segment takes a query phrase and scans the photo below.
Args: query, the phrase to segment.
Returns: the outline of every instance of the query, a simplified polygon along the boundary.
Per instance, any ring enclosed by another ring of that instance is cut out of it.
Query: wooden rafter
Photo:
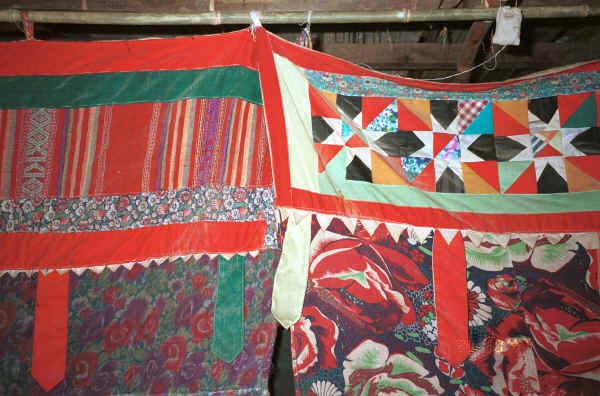
[[[477,54],[482,43],[489,31],[492,25],[492,21],[477,21],[472,24],[462,45],[462,49],[458,57],[457,66],[457,72],[462,74],[457,75],[454,81],[459,82],[469,82],[470,78],[470,69],[473,67]]]

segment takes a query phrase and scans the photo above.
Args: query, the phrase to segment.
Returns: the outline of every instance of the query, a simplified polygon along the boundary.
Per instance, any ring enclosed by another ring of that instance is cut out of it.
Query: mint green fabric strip
[[[345,180],[337,186],[346,199],[382,203],[388,203],[400,206],[428,208],[435,208],[449,211],[462,212],[473,212],[485,214],[529,214],[562,213],[600,210],[600,190],[582,192],[547,194],[463,194],[427,192],[410,186],[377,185],[364,182],[357,182]],[[323,193],[333,195],[330,178],[320,173],[319,187]]]
[[[240,66],[218,67],[195,70],[120,72],[57,76],[26,76],[0,77],[0,92],[7,93],[0,96],[0,108],[6,109],[47,107],[56,108],[66,108],[150,102],[165,102],[196,98],[209,98],[236,97],[257,104],[262,104],[262,99],[257,72]]]
[[[219,256],[218,261],[218,272],[217,295],[215,305],[213,320],[213,337],[212,350],[219,358],[226,362],[230,362],[234,360],[242,350],[244,343],[244,291],[245,257],[236,255],[229,260]]]

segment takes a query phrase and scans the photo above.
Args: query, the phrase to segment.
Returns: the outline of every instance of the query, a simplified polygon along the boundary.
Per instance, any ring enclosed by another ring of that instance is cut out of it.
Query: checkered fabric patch
[[[461,134],[471,123],[483,109],[488,104],[488,100],[468,100],[464,101],[459,101],[458,106],[458,130]]]

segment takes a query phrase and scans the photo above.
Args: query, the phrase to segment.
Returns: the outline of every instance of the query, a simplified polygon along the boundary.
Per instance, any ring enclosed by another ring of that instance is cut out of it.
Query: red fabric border
[[[600,70],[600,61],[594,61],[565,69],[557,69],[544,74],[536,74],[535,76],[497,82],[469,84],[445,83],[412,79],[394,76],[361,67],[347,61],[303,47],[280,38],[269,32],[273,51],[287,58],[300,67],[325,72],[363,76],[369,76],[388,80],[404,85],[423,89],[449,91],[476,92],[504,86],[545,76],[550,76],[560,74]]]
[[[246,29],[230,33],[168,39],[158,39],[86,42],[26,41],[0,43],[0,76],[48,75],[62,75],[96,73],[202,69],[208,67],[231,66],[237,65],[256,70],[257,66],[253,53],[254,46],[252,34]]]
[[[284,202],[280,197],[276,197],[276,204],[280,206],[344,216],[373,219],[388,222],[404,223],[416,226],[457,229],[466,229],[499,233],[521,232],[526,233],[545,233],[588,232],[600,229],[600,211],[533,214],[497,214],[466,212],[453,212],[435,208],[399,206],[391,204],[362,201],[348,200],[334,196],[325,195],[295,188],[291,188],[290,200]]]
[[[3,259],[0,265],[0,270],[31,270],[87,267],[143,261],[148,259],[202,253],[232,253],[259,250],[264,246],[264,239],[267,225],[263,220],[253,222],[204,222],[184,224],[176,224],[127,230],[78,233],[10,233],[0,234],[0,249],[3,253]]]
[[[68,323],[69,281],[69,274],[60,274],[53,272],[46,275],[40,275],[37,281],[36,298],[31,369],[31,374],[45,391],[50,391],[64,379],[66,367],[67,355]]]
[[[273,56],[273,51],[271,45],[271,36],[268,35],[264,28],[257,28],[255,31],[257,42],[260,83],[263,94],[263,102],[270,146],[271,161],[276,199],[282,202],[292,202],[291,189],[291,181],[287,138],[282,98],[279,82]]]
[[[434,293],[437,323],[438,343],[436,350],[437,354],[446,360],[455,368],[470,356],[471,349],[468,324],[469,320],[467,288],[467,273],[465,259],[464,243],[461,233],[457,232],[449,245],[439,231],[435,230],[433,246],[433,271]]]

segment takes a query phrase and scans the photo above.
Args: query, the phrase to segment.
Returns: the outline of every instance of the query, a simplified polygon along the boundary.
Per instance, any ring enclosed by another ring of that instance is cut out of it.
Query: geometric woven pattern
[[[435,100],[377,97],[344,96],[321,92],[311,87],[312,132],[316,150],[319,154],[319,172],[324,172],[329,162],[335,158],[342,148],[346,147],[345,179],[379,184],[410,185],[423,190],[448,193],[487,194],[542,194],[597,189],[600,182],[600,172],[594,168],[600,159],[600,129],[598,125],[597,96],[593,93],[547,97],[525,100]],[[330,107],[324,110],[322,97],[326,95]]]

